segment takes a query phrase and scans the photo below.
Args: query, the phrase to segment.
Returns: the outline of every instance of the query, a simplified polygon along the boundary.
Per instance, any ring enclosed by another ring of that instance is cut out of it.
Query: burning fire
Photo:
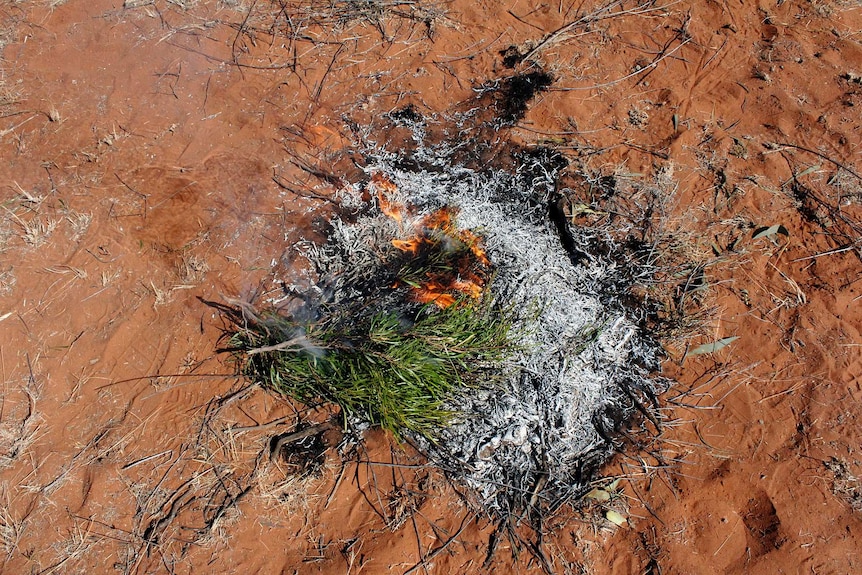
[[[396,202],[394,199],[398,191],[396,185],[390,180],[381,174],[377,173],[372,176],[370,186],[371,190],[376,192],[379,207],[384,214],[399,223],[403,221],[405,214],[404,206]]]
[[[421,278],[401,279],[396,285],[409,284],[412,298],[420,303],[433,303],[442,309],[455,304],[459,296],[466,296],[476,299],[482,296],[491,265],[483,248],[481,236],[469,230],[459,230],[455,222],[456,208],[445,207],[423,217],[413,225],[412,235],[405,239],[392,240],[393,246],[402,252],[410,254],[418,267],[424,271]],[[401,224],[409,213],[407,207],[395,201],[398,191],[396,185],[380,173],[373,175],[369,188],[375,193],[381,212]]]

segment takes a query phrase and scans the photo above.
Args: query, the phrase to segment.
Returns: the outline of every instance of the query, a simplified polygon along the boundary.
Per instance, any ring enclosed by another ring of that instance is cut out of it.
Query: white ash
[[[592,257],[580,265],[573,264],[548,220],[545,201],[553,186],[554,173],[512,174],[496,170],[478,171],[447,165],[447,155],[423,152],[426,169],[397,169],[398,159],[375,150],[368,174],[382,173],[398,186],[400,201],[417,209],[416,219],[446,205],[459,208],[457,225],[481,233],[487,254],[496,271],[490,290],[496,300],[523,312],[512,331],[520,350],[504,365],[505,387],[475,391],[455,406],[464,415],[443,433],[437,446],[420,441],[425,451],[472,489],[480,505],[491,512],[536,503],[536,492],[545,504],[582,488],[596,464],[613,451],[606,434],[597,430],[597,421],[609,429],[618,421],[605,422],[608,406],[620,406],[626,396],[623,386],[654,390],[648,371],[656,368],[658,347],[640,334],[608,289],[617,270],[608,262]],[[335,220],[329,245],[309,247],[304,253],[322,274],[335,279],[337,298],[360,297],[348,285],[360,274],[372,274],[392,248],[391,239],[404,235],[409,222],[398,223],[381,214],[361,216],[353,223]],[[360,188],[342,190],[355,206]],[[631,413],[631,405],[621,411]]]

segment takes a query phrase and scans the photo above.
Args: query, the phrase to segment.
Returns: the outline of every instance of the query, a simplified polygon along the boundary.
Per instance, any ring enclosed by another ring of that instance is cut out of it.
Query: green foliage
[[[406,431],[417,433],[433,441],[436,435],[456,414],[452,407],[464,388],[491,385],[494,369],[513,350],[508,336],[513,317],[512,311],[502,311],[483,301],[465,300],[443,310],[430,306],[422,307],[413,318],[400,317],[394,313],[383,312],[370,315],[368,319],[353,321],[351,317],[326,317],[312,324],[301,324],[274,314],[263,316],[234,335],[232,343],[244,358],[244,373],[266,387],[304,403],[320,399],[339,405],[345,415],[358,415],[392,432],[398,439]]]

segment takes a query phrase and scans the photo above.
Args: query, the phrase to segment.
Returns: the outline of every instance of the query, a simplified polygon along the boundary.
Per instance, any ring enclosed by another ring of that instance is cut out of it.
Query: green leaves
[[[302,325],[287,318],[271,314],[265,320],[239,330],[232,340],[244,362],[245,374],[269,389],[303,403],[321,400],[339,405],[344,413],[356,415],[391,432],[400,439],[405,432],[414,432],[432,441],[456,414],[452,407],[465,387],[488,385],[488,365],[496,365],[513,350],[508,335],[514,312],[493,308],[489,302],[466,299],[441,311],[431,304],[409,319],[393,313],[376,313],[363,320],[337,315],[324,318],[312,325]],[[301,341],[302,345],[283,346],[279,341]]]

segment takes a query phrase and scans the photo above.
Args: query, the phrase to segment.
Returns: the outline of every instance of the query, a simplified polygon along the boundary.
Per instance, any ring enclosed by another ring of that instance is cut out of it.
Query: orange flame
[[[482,236],[468,230],[459,230],[455,224],[456,208],[444,207],[425,216],[415,225],[415,234],[410,238],[392,240],[392,244],[397,250],[417,256],[424,249],[442,249],[449,253],[451,243],[456,245],[445,265],[452,270],[444,274],[427,272],[424,284],[410,286],[411,297],[419,303],[432,303],[441,308],[446,308],[456,303],[458,295],[464,295],[476,299],[482,295],[491,263],[482,246]],[[408,212],[407,207],[392,200],[398,190],[393,182],[381,174],[374,174],[368,188],[376,194],[380,211],[400,224]],[[392,287],[398,287],[399,282]]]
[[[454,217],[457,213],[456,208],[447,207],[443,207],[423,217],[420,227],[431,230],[440,230],[449,235],[454,235],[458,233],[453,222]]]
[[[414,287],[411,291],[414,300],[421,303],[433,303],[442,309],[444,309],[454,304],[456,300],[454,296],[443,291],[444,287],[438,285],[433,282],[429,282],[426,286]]]
[[[415,255],[417,254],[423,242],[422,240],[417,238],[412,238],[414,239],[402,240],[396,239],[392,241],[392,245],[401,251],[405,252],[409,252]]]
[[[459,233],[459,239],[464,242],[482,265],[486,266],[490,266],[490,262],[487,257],[485,250],[480,246],[482,238],[479,235],[474,233],[469,230],[461,230]]]
[[[452,288],[477,300],[482,294],[484,282],[480,283],[473,281],[467,281],[457,280],[452,284]]]
[[[397,194],[397,186],[390,180],[381,174],[377,173],[372,176],[370,187],[375,190],[381,212],[399,223],[403,222],[403,218],[406,211],[405,206],[394,201],[390,198]]]

